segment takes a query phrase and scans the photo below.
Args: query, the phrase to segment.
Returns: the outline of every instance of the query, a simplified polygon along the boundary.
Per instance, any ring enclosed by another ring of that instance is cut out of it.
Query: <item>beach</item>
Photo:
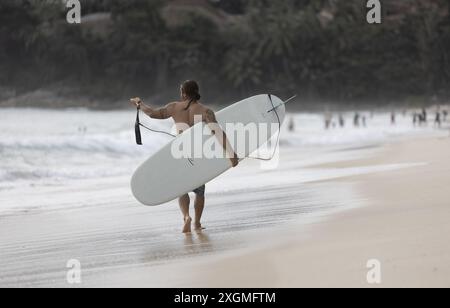
[[[226,287],[231,285],[239,287],[371,287],[366,278],[368,270],[367,261],[375,259],[381,261],[381,283],[373,286],[392,287],[450,287],[450,247],[447,236],[450,232],[450,194],[447,187],[450,182],[450,139],[434,139],[408,142],[386,146],[382,155],[368,161],[353,162],[360,165],[422,162],[423,166],[394,171],[344,178],[339,181],[354,183],[365,198],[368,206],[340,213],[325,221],[316,223],[308,228],[310,235],[307,239],[291,239],[280,245],[274,244],[272,248],[222,258],[206,264],[196,264],[190,267],[190,275],[196,277],[194,286]]]
[[[181,217],[175,201],[153,209],[142,206],[132,197],[129,187],[130,174],[142,158],[167,140],[153,139],[144,149],[134,150],[132,145],[133,137],[122,118],[130,114],[121,112],[109,114],[116,120],[114,126],[97,127],[93,134],[92,128],[99,114],[85,111],[74,111],[82,114],[87,123],[70,123],[63,135],[54,135],[52,124],[47,131],[44,124],[35,136],[24,135],[18,142],[5,138],[1,139],[2,159],[6,172],[0,183],[0,287],[339,287],[415,287],[450,286],[450,248],[448,244],[450,195],[446,189],[450,179],[450,139],[447,130],[437,131],[430,129],[414,130],[406,117],[397,127],[385,128],[388,116],[379,114],[380,122],[372,121],[373,128],[355,130],[324,132],[319,116],[298,114],[295,118],[301,128],[294,134],[283,130],[279,167],[266,171],[257,161],[248,160],[207,185],[207,206],[204,219],[205,230],[201,233],[181,234]],[[82,284],[69,284],[67,280],[67,262],[75,259],[81,263]],[[367,280],[369,260],[378,260],[381,266],[381,284],[370,284]],[[58,112],[40,114],[60,123],[70,121]],[[46,159],[34,165],[29,159],[41,156],[47,152]],[[55,166],[47,163],[60,157],[66,157]],[[11,170],[11,161],[21,171]],[[50,141],[51,145],[48,149],[42,145]]]

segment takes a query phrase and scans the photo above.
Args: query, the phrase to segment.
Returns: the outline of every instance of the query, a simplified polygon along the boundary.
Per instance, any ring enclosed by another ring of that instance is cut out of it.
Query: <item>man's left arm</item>
[[[224,150],[229,156],[232,166],[235,167],[239,164],[239,159],[228,139],[225,132],[223,131],[217,121],[215,114],[212,110],[208,109],[205,113],[204,118],[205,116],[205,121],[209,126],[211,130],[215,135],[221,144]]]

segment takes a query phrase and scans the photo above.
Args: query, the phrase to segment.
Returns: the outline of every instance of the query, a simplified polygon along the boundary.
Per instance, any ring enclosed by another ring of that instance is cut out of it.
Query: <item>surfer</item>
[[[201,97],[199,93],[199,87],[196,81],[185,81],[180,87],[180,101],[170,103],[162,108],[156,109],[144,104],[140,98],[131,98],[130,103],[139,108],[150,117],[154,119],[167,119],[172,118],[178,127],[192,127],[195,123],[195,119],[201,117],[202,121],[209,125],[223,147],[225,152],[230,159],[231,164],[234,168],[238,165],[239,161],[238,157],[231,146],[224,131],[220,127],[217,122],[215,114],[212,110],[199,102]],[[193,191],[196,195],[194,203],[195,214],[194,229],[197,231],[202,229],[201,219],[205,204],[205,184]],[[190,233],[192,221],[189,211],[190,201],[190,196],[187,194],[179,197],[179,203],[181,211],[183,215],[184,222],[183,233]],[[177,129],[179,133],[183,133],[183,129]]]

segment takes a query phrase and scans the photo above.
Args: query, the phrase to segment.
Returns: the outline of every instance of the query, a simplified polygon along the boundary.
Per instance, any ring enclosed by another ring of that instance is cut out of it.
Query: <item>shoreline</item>
[[[128,98],[120,98],[102,99],[91,97],[83,97],[59,96],[55,93],[49,92],[44,89],[25,93],[17,97],[15,96],[0,100],[0,109],[15,109],[22,110],[31,109],[53,111],[87,110],[91,111],[108,112],[131,110]],[[325,114],[323,106],[326,106],[329,111],[336,114],[345,113],[365,112],[376,113],[396,111],[397,116],[401,117],[406,115],[412,119],[412,111],[423,108],[434,109],[437,105],[444,109],[450,109],[450,102],[444,102],[438,103],[430,101],[421,103],[410,103],[405,99],[394,103],[382,104],[384,101],[361,104],[358,101],[348,105],[342,105],[342,101],[329,104],[321,100],[315,100],[304,102],[295,103],[290,103],[290,109],[293,114],[304,113]],[[241,100],[245,96],[239,96],[234,99],[219,102],[219,103],[207,100],[208,105],[213,109],[217,111]],[[147,97],[143,99],[148,101],[156,107],[163,107],[166,103],[179,99],[175,95],[173,98],[162,101],[158,98]],[[316,107],[318,102],[321,107]],[[64,104],[54,102],[65,102]],[[432,118],[429,122],[433,122]]]

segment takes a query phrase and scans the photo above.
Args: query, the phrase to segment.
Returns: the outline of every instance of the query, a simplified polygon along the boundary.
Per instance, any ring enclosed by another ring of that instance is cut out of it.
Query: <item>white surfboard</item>
[[[202,134],[203,129],[208,126],[204,123],[198,123],[178,136],[177,138],[157,152],[138,168],[132,178],[131,185],[132,191],[136,199],[144,205],[153,206],[164,204],[192,191],[217,177],[232,167],[229,158],[213,158],[200,155],[178,158],[173,155],[174,149],[179,149],[180,144],[192,144],[194,138],[200,138],[204,147],[214,141],[216,146],[220,146],[215,136]],[[216,113],[216,117],[221,127],[226,133],[234,149],[242,159],[247,157],[269,141],[278,131],[279,125],[283,123],[285,116],[285,107],[283,101],[277,97],[269,95],[258,95],[236,103]],[[244,137],[249,135],[245,130],[237,131],[231,126],[238,123],[248,128],[257,127],[259,135],[257,139]]]

